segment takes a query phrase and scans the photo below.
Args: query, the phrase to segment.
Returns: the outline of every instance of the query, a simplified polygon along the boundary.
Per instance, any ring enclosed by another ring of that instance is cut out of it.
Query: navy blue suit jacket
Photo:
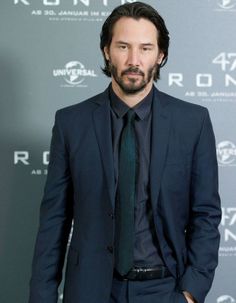
[[[114,220],[115,194],[114,167],[112,147],[112,138],[108,90],[78,104],[57,111],[52,136],[48,174],[40,212],[40,224],[35,247],[30,285],[30,303],[56,303],[58,295],[57,290],[62,278],[62,272],[71,224],[73,219],[73,233],[67,259],[64,290],[64,303],[109,303],[113,271]],[[204,107],[179,100],[161,92],[155,88],[154,92],[152,126],[150,172],[150,192],[156,232],[165,264],[179,283],[181,289],[189,291],[199,303],[203,303],[206,295],[211,286],[218,261],[219,235],[218,227],[221,217],[220,199],[218,192],[218,171],[214,136],[208,110]]]

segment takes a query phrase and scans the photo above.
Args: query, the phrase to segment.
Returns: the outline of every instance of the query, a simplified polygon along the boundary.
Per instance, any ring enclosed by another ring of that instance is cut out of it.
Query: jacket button
[[[108,214],[113,220],[114,216],[113,213],[108,213]]]
[[[113,252],[113,246],[107,246],[107,250],[112,254]]]

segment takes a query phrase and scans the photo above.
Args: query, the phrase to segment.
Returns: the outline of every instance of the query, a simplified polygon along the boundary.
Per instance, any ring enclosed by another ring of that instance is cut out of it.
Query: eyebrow
[[[121,41],[116,41],[115,44],[122,44],[129,45],[129,43],[124,41],[123,41],[119,40]],[[152,43],[141,43],[142,46],[154,46],[154,44]]]

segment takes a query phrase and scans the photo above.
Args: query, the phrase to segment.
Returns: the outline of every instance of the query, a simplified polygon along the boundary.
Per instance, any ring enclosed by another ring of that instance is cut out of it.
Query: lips
[[[128,72],[124,74],[128,75],[132,75],[137,76],[142,75],[139,73]]]
[[[122,72],[122,77],[123,75],[134,76],[144,76],[144,73],[138,69],[136,68],[131,68]]]
[[[139,72],[126,72],[122,74],[125,74],[123,75],[132,76],[143,76],[143,74]]]

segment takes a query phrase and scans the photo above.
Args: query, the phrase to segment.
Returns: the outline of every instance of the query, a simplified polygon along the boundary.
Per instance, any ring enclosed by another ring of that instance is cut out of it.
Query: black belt
[[[114,272],[114,277],[120,280],[138,280],[143,281],[141,280],[158,279],[163,278],[171,276],[171,274],[166,266],[159,266],[157,267],[148,268],[140,267],[135,267],[130,270],[127,274],[123,276],[119,274],[115,269]]]

